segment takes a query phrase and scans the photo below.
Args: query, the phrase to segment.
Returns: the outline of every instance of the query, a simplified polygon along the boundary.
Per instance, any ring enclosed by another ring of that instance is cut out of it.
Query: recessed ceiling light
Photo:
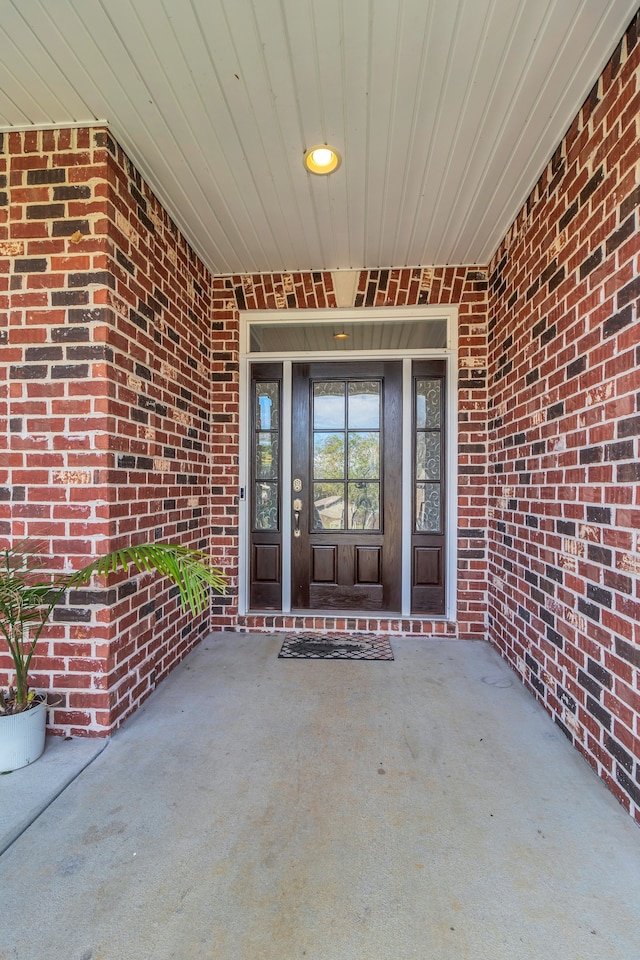
[[[319,145],[309,149],[304,156],[304,163],[307,170],[313,174],[322,175],[326,175],[333,172],[337,169],[341,162],[340,156],[335,149],[327,145]]]

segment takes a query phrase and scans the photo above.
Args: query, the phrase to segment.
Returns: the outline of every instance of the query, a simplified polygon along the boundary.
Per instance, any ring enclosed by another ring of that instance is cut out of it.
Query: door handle
[[[296,497],[293,502],[294,528],[294,537],[300,537],[300,515],[302,508],[302,501]]]

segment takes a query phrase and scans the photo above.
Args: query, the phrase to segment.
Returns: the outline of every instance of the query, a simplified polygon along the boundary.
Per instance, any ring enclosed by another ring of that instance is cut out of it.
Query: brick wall
[[[492,502],[489,599],[492,640],[561,728],[623,803],[640,822],[640,607],[638,595],[640,505],[639,498],[640,372],[639,154],[638,121],[640,109],[638,21],[636,17],[496,254],[490,268],[490,462]]]
[[[459,367],[458,390],[459,414],[458,481],[458,594],[457,623],[450,624],[440,620],[371,617],[357,621],[346,617],[254,616],[237,617],[237,606],[228,607],[223,617],[214,618],[214,625],[236,624],[241,629],[273,630],[294,628],[345,630],[360,629],[431,636],[452,635],[468,638],[486,636],[487,518],[487,440],[486,429],[487,271],[475,267],[437,268],[360,271],[354,307],[398,307],[423,304],[459,305]],[[239,311],[333,308],[337,306],[330,273],[324,272],[215,277],[213,285],[214,331],[214,404],[213,409],[214,489],[213,518],[214,530],[228,552],[224,561],[232,565],[237,559],[238,419],[238,390]]]
[[[132,542],[159,539],[208,548],[210,536],[210,348],[211,279],[107,131],[81,129],[16,133],[2,138],[0,154],[0,282],[2,395],[0,409],[5,447],[0,476],[0,534],[6,542],[28,536],[40,542],[52,568],[74,569],[95,555]],[[53,690],[61,702],[49,714],[53,731],[77,734],[106,734],[136,707],[209,626],[205,614],[195,621],[179,609],[174,588],[149,574],[73,592],[56,615],[32,672],[36,686]],[[1,659],[0,669],[10,670],[7,658]]]

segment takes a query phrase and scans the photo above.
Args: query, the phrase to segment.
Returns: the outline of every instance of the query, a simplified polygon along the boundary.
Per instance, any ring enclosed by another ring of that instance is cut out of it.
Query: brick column
[[[0,409],[6,445],[0,468],[0,534],[9,541],[27,536],[41,543],[52,569],[72,569],[117,546],[154,539],[210,548],[211,395],[210,352],[211,278],[131,164],[104,129],[19,132],[3,138],[0,153],[0,263],[2,395]],[[177,607],[176,590],[147,574],[73,592],[55,615],[32,671],[36,686],[53,691],[61,702],[51,712],[51,729],[62,733],[104,735],[130,713],[209,627],[208,615],[193,619]],[[10,670],[7,658],[1,659],[0,669]]]

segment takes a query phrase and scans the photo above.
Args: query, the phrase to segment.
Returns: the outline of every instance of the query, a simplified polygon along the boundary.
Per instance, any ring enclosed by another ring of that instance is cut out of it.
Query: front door
[[[294,364],[292,372],[292,505],[291,588],[292,610],[399,611],[401,598],[402,362],[373,360],[347,363],[323,362]]]
[[[383,612],[443,615],[445,611],[446,364],[441,360],[416,359],[410,362],[376,359],[358,361],[294,361],[285,369],[283,362],[260,362],[251,365],[251,428],[249,484],[250,522],[249,605],[254,610]],[[290,571],[290,590],[283,591],[283,571]]]

